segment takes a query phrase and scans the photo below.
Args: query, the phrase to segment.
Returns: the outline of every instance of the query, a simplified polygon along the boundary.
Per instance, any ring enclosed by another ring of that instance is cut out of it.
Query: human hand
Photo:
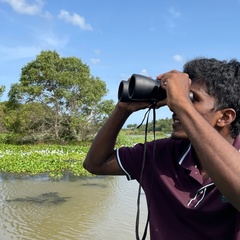
[[[161,81],[161,87],[166,90],[167,94],[167,98],[164,100],[159,102],[158,104],[167,104],[170,109],[171,109],[174,113],[176,108],[177,109],[179,105],[184,104],[187,102],[185,101],[191,102],[189,97],[191,81],[188,74],[186,73],[180,72],[176,70],[172,70],[172,71],[163,74],[157,75],[157,79]]]
[[[119,107],[123,109],[130,114],[137,111],[144,109],[149,108],[152,106],[152,103],[148,102],[137,102],[133,101],[129,102],[120,102],[119,100],[118,105]]]

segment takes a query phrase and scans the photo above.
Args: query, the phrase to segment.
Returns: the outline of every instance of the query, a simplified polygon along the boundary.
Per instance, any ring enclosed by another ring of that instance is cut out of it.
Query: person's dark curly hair
[[[183,72],[188,73],[190,79],[195,82],[196,81],[202,84],[206,87],[206,91],[208,94],[216,99],[215,106],[216,110],[227,108],[233,108],[236,112],[236,119],[231,123],[230,128],[231,134],[234,139],[239,133],[240,129],[240,63],[235,59],[228,61],[220,61],[216,59],[212,58],[198,58],[193,60],[186,63],[183,68]]]

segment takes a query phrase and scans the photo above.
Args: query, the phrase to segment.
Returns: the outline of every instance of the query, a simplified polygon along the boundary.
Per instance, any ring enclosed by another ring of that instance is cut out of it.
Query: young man
[[[240,64],[237,60],[225,61],[219,61],[215,59],[199,58],[185,64],[183,72],[174,70],[158,76],[157,79],[161,81],[161,87],[166,90],[167,98],[157,103],[158,107],[167,105],[173,113],[173,131],[170,138],[156,140],[145,145],[139,144],[133,147],[125,147],[115,150],[114,146],[119,132],[128,117],[137,110],[149,107],[149,103],[141,102],[132,102],[128,103],[118,102],[112,114],[95,138],[84,162],[84,167],[93,174],[108,175],[125,175],[130,179],[141,181],[141,185],[145,192],[150,210],[150,235],[152,240],[169,240],[176,239],[185,240],[189,239],[196,240],[220,239],[225,240],[240,239],[240,144],[239,132],[240,126]],[[143,175],[140,177],[145,146],[147,150]],[[189,97],[191,91],[192,97]]]

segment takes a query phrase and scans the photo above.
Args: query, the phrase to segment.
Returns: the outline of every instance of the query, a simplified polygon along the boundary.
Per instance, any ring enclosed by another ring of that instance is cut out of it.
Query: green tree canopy
[[[2,96],[5,90],[5,86],[3,85],[1,85],[0,88],[0,98]]]
[[[12,85],[9,94],[9,102],[13,105],[24,104],[34,102],[39,103],[48,107],[51,118],[52,116],[52,121],[47,122],[51,124],[50,128],[54,130],[54,135],[56,139],[60,138],[62,133],[66,134],[66,128],[68,128],[68,133],[77,138],[77,136],[80,132],[78,128],[82,126],[78,125],[82,121],[89,124],[96,113],[99,117],[99,109],[103,109],[102,113],[105,114],[106,110],[103,106],[107,107],[110,102],[102,101],[103,96],[107,94],[106,83],[99,78],[91,75],[89,67],[78,58],[74,57],[60,57],[56,51],[42,51],[35,59],[22,68],[20,82]],[[96,106],[101,107],[96,111]],[[38,105],[30,105],[33,107]]]

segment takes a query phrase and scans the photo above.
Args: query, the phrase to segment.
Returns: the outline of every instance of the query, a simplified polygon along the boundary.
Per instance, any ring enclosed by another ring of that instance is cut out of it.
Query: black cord
[[[140,176],[138,192],[137,201],[137,206],[136,223],[135,228],[136,240],[140,240],[139,233],[139,227],[140,211],[140,207],[141,187],[143,178],[143,174],[145,165],[146,157],[146,153],[147,147],[146,149],[147,138],[147,134],[149,119],[150,110],[153,109],[153,129],[154,141],[155,139],[155,134],[156,114],[156,103],[154,103],[148,110],[145,114],[144,118],[142,122],[138,127],[140,127],[145,119],[147,117],[145,129],[144,149],[143,159],[141,171]],[[147,231],[149,223],[150,212],[151,206],[151,194],[153,182],[153,172],[152,175],[150,189],[150,196],[148,206],[148,214],[146,223],[143,235],[142,240],[146,240],[145,239],[147,235]],[[155,156],[156,143],[154,142],[153,164],[154,166]]]

